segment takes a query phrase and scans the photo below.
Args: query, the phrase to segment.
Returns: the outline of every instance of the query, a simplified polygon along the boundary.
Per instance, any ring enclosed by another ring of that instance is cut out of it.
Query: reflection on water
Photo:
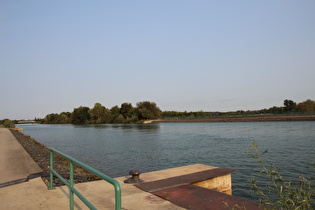
[[[267,161],[271,161],[279,167],[281,173],[288,179],[298,181],[298,177],[302,174],[306,177],[313,175],[312,170],[306,169],[315,159],[313,148],[315,147],[315,122],[271,122],[243,123],[201,123],[129,124],[75,125],[18,125],[24,128],[23,133],[31,136],[48,147],[52,147],[65,153],[113,177],[128,175],[129,169],[138,169],[145,172],[199,163],[219,167],[239,170],[233,174],[233,194],[247,198],[253,198],[247,185],[249,179],[255,175],[260,169],[255,161],[245,152],[255,139],[261,151],[269,149],[265,157]]]
[[[141,131],[154,132],[158,132],[160,128],[159,124],[117,124],[119,125],[115,124],[111,126],[114,128],[119,128],[123,130],[129,130],[131,129]]]
[[[95,124],[91,125],[74,125],[75,128],[89,128],[104,129],[113,128],[125,130],[129,130],[133,129],[141,131],[145,130],[150,132],[159,131],[160,127],[160,125],[158,124]]]

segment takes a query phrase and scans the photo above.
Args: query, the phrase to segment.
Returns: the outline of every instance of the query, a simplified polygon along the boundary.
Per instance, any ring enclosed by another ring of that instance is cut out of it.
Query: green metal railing
[[[75,194],[91,209],[96,209],[92,204],[77,191],[74,187],[74,163],[80,166],[98,176],[104,180],[108,182],[114,186],[115,194],[115,209],[117,210],[121,210],[121,190],[120,185],[118,181],[100,172],[81,162],[61,152],[51,148],[50,153],[50,184],[49,189],[53,189],[53,175],[54,175],[60,179],[64,184],[68,186],[69,190],[70,209],[73,210],[74,208],[74,194]],[[70,161],[70,182],[66,181],[60,174],[53,169],[54,156],[54,152],[64,157]]]

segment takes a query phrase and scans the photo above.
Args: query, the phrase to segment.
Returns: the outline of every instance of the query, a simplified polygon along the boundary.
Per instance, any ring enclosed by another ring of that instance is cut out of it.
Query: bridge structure
[[[22,120],[17,122],[19,123],[17,124],[33,124],[37,123],[33,120]]]

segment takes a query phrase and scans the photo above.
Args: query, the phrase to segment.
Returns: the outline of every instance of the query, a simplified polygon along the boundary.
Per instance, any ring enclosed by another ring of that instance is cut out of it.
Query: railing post
[[[54,188],[53,185],[53,171],[52,173],[53,167],[53,152],[54,151],[50,150],[50,182],[49,189],[53,189]]]
[[[69,190],[70,202],[70,210],[74,210],[74,194],[72,190],[72,189],[74,186],[74,168],[73,163],[70,159],[70,186]]]
[[[120,185],[114,185],[115,191],[115,210],[121,210],[122,206],[121,208],[121,192]]]

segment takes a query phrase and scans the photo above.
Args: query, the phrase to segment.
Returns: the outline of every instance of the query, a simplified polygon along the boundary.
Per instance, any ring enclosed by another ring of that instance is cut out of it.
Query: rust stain
[[[193,185],[184,185],[182,186],[165,189],[158,191],[154,192],[154,194],[163,198],[167,200],[184,208],[191,209],[211,209],[215,210],[239,208],[244,209],[249,209],[253,210],[258,209],[266,209],[266,207],[261,207],[258,203],[229,195],[197,186]]]
[[[145,196],[144,199],[150,203],[153,204],[160,204],[164,202],[165,202],[165,200],[155,195],[147,195],[149,196]]]

